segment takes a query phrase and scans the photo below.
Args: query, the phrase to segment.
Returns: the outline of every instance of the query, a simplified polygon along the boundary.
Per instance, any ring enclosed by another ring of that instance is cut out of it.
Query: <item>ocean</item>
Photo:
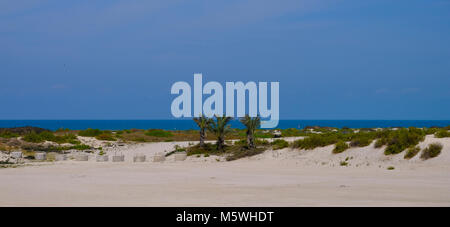
[[[66,128],[76,130],[91,128],[106,130],[139,129],[154,129],[177,130],[197,129],[196,123],[192,120],[0,120],[0,128],[4,128],[28,126],[40,127],[52,130],[56,130],[62,128]],[[374,128],[397,127],[428,127],[437,126],[441,127],[450,125],[450,120],[280,120],[278,127],[282,129],[291,128],[296,128],[301,129],[307,126],[319,126],[336,127],[340,128],[344,127],[355,128]],[[233,120],[231,123],[231,127],[236,128],[245,128],[238,120]]]

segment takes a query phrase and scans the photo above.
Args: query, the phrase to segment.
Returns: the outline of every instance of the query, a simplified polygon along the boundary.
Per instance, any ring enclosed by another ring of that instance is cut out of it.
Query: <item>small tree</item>
[[[224,139],[225,135],[231,131],[230,125],[228,125],[229,121],[233,120],[232,119],[231,117],[221,116],[223,117],[215,116],[216,120],[217,121],[211,121],[208,125],[208,130],[213,133],[217,136],[217,140],[216,147],[217,145],[217,150],[222,151],[224,151]]]
[[[243,118],[241,118],[240,122],[246,126],[247,130],[246,135],[247,133],[247,144],[250,149],[256,148],[254,140],[254,135],[257,128],[260,127],[261,121],[259,116],[255,117],[249,117],[249,115],[247,115]]]
[[[205,145],[206,129],[207,129],[209,124],[211,123],[212,119],[205,117],[201,115],[200,117],[194,117],[193,119],[196,123],[200,129],[199,131],[200,135],[200,141],[199,143],[201,147],[205,147]]]

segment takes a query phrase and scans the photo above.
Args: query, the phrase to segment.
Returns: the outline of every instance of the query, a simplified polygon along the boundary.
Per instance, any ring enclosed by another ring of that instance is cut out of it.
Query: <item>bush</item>
[[[392,166],[390,166],[386,168],[388,169],[386,170],[394,170],[396,168]]]
[[[96,135],[96,139],[101,140],[111,141],[115,141],[117,140],[114,136],[113,134],[106,133],[102,133],[104,134],[101,134],[97,136]]]
[[[355,147],[364,147],[370,145],[370,144],[372,141],[372,139],[370,137],[366,136],[359,136],[361,137],[357,137],[353,139],[352,140],[350,144],[350,146]]]
[[[15,138],[19,136],[18,134],[7,131],[0,131],[0,137],[3,138],[9,138],[7,139],[11,138]]]
[[[385,139],[381,138],[377,140],[374,145],[375,148],[380,148],[387,143]]]
[[[341,140],[339,141],[335,144],[335,148],[333,149],[333,153],[338,154],[336,153],[341,153],[350,147],[349,146],[346,142],[345,142]]]
[[[395,131],[391,131],[386,139],[387,143],[387,148],[386,146],[385,153],[386,155],[395,154],[401,153],[401,152],[409,147],[417,145],[420,141],[423,141],[425,134],[422,130],[416,128],[410,127],[412,128],[406,129],[403,128]]]
[[[73,146],[66,148],[65,149],[71,150],[69,149],[82,150],[86,150],[91,149],[91,147],[87,145],[83,144],[81,144]]]
[[[412,147],[408,148],[408,149],[404,157],[406,159],[410,159],[412,158],[420,152],[420,148],[421,147],[416,146]]]
[[[336,134],[332,134],[326,133],[328,134],[312,134],[306,138],[294,141],[293,145],[293,148],[307,149],[307,150],[316,148],[317,147],[322,147],[333,144],[338,142],[338,138]]]
[[[78,134],[80,136],[90,137],[94,137],[98,136],[102,134],[102,131],[98,129],[93,129],[87,128],[89,129],[79,131]]]
[[[272,148],[273,150],[277,150],[285,148],[289,146],[289,143],[287,141],[280,139],[278,139],[271,142]]]
[[[442,129],[440,130],[435,133],[435,137],[440,138],[450,137],[450,133],[449,131],[445,129]]]
[[[32,132],[30,133],[25,135],[22,139],[27,142],[38,143],[44,142],[45,140],[38,134],[34,132]]]
[[[421,158],[425,160],[431,158],[437,157],[440,154],[443,147],[443,145],[439,143],[431,143],[433,144],[429,144],[429,146],[423,150],[421,157]]]
[[[254,156],[255,155],[260,154],[265,151],[263,150],[265,149],[255,148],[257,149],[252,149],[240,148],[233,152],[232,155],[226,157],[227,162],[228,161],[231,161],[246,157]]]
[[[152,129],[150,130],[149,130],[144,134],[148,136],[161,137],[171,137],[174,135],[171,132],[159,129]]]

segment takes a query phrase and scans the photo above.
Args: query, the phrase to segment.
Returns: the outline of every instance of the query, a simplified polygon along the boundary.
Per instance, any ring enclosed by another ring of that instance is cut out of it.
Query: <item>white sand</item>
[[[427,135],[426,140],[420,144],[422,148],[432,142],[438,141],[445,146],[439,157],[424,161],[420,160],[419,155],[410,160],[403,159],[404,152],[393,156],[385,156],[382,149],[374,149],[372,145],[364,148],[353,148],[337,155],[331,153],[333,146],[307,151],[285,149],[277,151],[268,151],[260,155],[231,162],[227,162],[214,156],[206,158],[189,157],[185,162],[175,162],[172,157],[161,163],[132,163],[132,155],[143,154],[150,156],[158,152],[169,151],[176,145],[187,145],[187,142],[173,143],[151,143],[107,149],[107,154],[122,153],[126,155],[126,161],[122,163],[97,163],[93,157],[87,162],[67,161],[16,168],[0,169],[0,206],[450,206],[450,138],[437,139]],[[339,163],[348,157],[349,166],[340,166]],[[394,166],[395,170],[387,170],[387,166]]]

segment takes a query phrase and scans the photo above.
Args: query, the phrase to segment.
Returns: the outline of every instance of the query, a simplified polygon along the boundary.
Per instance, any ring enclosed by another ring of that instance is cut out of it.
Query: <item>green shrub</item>
[[[348,162],[344,161],[341,161],[340,164],[340,166],[348,166]]]
[[[148,136],[161,137],[171,137],[174,135],[169,131],[167,131],[159,129],[153,129],[149,130],[144,134]]]
[[[355,147],[364,147],[370,145],[371,141],[372,143],[372,138],[371,138],[367,136],[359,136],[361,137],[357,137],[351,140],[350,145],[350,146]]]
[[[440,130],[435,133],[435,137],[440,138],[450,137],[450,133],[449,131],[445,129],[442,129]]]
[[[272,148],[273,150],[277,150],[285,148],[289,146],[289,143],[287,141],[280,139],[278,139],[271,142]]]
[[[260,154],[265,151],[264,150],[264,149],[257,148],[255,149],[248,149],[242,148],[237,150],[233,152],[232,153],[231,155],[226,157],[227,162],[228,161],[231,161],[246,157],[254,156],[255,155]]]
[[[416,146],[415,146],[408,148],[408,149],[404,157],[406,159],[410,159],[412,158],[420,152],[420,147]]]
[[[7,131],[0,131],[0,137],[3,138],[9,138],[7,139],[11,138],[15,138],[19,136],[18,134]]]
[[[306,136],[307,134],[307,133],[301,130],[294,128],[287,128],[289,129],[285,129],[281,130],[282,136],[283,137],[289,137],[302,136]]]
[[[333,153],[338,154],[336,153],[341,153],[350,147],[349,146],[346,142],[345,142],[341,140],[339,141],[335,144],[335,148],[333,149]]]
[[[55,135],[53,135],[53,133],[45,131],[42,132],[38,134],[39,133],[32,132],[25,135],[24,134],[23,140],[27,142],[38,143],[40,143],[46,141],[54,141],[55,139]]]
[[[71,149],[80,150],[87,150],[92,148],[88,145],[82,144],[78,144],[80,145],[76,145],[66,148],[67,150]]]
[[[79,136],[90,137],[94,137],[98,136],[102,134],[102,131],[98,129],[94,129],[88,128],[89,129],[79,131],[78,134]]]
[[[113,136],[115,135],[107,133],[103,133],[101,134],[97,136],[96,135],[96,139],[101,140],[112,141],[116,141],[117,139]]]
[[[377,140],[376,141],[374,145],[375,148],[380,148],[387,143],[386,140],[387,139],[381,138]]]
[[[439,129],[437,128],[424,128],[424,133],[427,135],[435,134]]]
[[[431,143],[433,144],[429,144],[429,146],[423,150],[421,157],[421,158],[425,160],[431,158],[437,157],[440,154],[443,147],[443,145],[439,143]]]
[[[386,168],[388,169],[386,170],[394,170],[396,168],[392,166],[390,166]]]
[[[326,134],[312,134],[305,138],[294,141],[293,146],[292,144],[293,148],[297,148],[309,150],[309,149],[313,149],[317,147],[322,147],[333,144],[338,142],[338,136],[334,133],[328,133]]]
[[[402,129],[391,131],[387,139],[387,146],[385,150],[385,155],[396,154],[401,153],[401,152],[409,147],[417,145],[421,140],[422,142],[425,136],[425,135],[424,131],[416,128],[411,127],[408,129],[402,128]]]
[[[270,145],[270,142],[268,140],[260,139],[255,139],[255,143],[256,145],[265,146]],[[247,145],[248,144],[244,145],[247,146]]]

